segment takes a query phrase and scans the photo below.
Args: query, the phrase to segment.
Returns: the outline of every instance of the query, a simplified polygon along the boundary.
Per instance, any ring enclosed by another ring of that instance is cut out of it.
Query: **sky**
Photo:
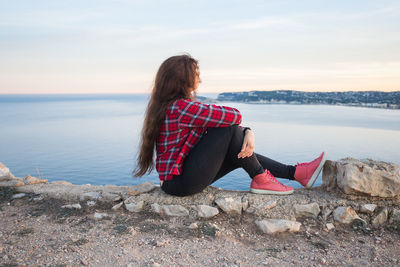
[[[296,0],[265,1],[239,0],[222,1],[216,0],[194,1],[184,0],[166,1],[140,0],[136,1],[122,0],[26,0],[6,1],[0,0],[0,94],[131,93],[150,93],[156,72],[161,63],[170,56],[187,53],[199,60],[202,83],[198,89],[198,94],[258,90],[346,91],[373,90],[400,91],[400,0],[384,1],[354,0],[350,1]]]

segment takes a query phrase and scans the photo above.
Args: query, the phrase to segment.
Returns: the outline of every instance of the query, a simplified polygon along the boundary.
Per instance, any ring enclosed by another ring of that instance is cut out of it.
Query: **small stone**
[[[339,222],[344,224],[348,224],[355,220],[356,219],[362,220],[357,214],[351,207],[346,207],[340,206],[342,207],[337,207],[333,212],[334,219]]]
[[[382,208],[380,212],[373,218],[372,223],[373,226],[378,226],[383,224],[387,221],[388,217],[388,210],[385,206],[384,208]]]
[[[96,205],[96,201],[89,200],[88,202],[87,200],[87,206],[95,206]]]
[[[123,202],[121,202],[115,205],[110,209],[114,210],[118,210],[123,204]]]
[[[250,207],[247,208],[245,212],[251,214],[255,212],[257,210],[255,208],[250,206]]]
[[[152,205],[151,203],[151,208],[152,212],[159,214],[162,214],[162,210],[161,206],[157,203],[153,203]]]
[[[318,204],[314,202],[315,203],[305,204],[295,204],[294,207],[294,211],[296,215],[296,217],[317,217],[320,212],[320,209]]]
[[[156,247],[160,247],[164,246],[166,242],[161,240],[156,240],[154,244]]]
[[[0,181],[6,181],[10,180],[14,178],[14,174],[13,176],[12,174],[9,170],[9,168],[8,168],[0,162]]]
[[[362,206],[361,204],[360,211],[360,212],[364,213],[368,213],[370,214],[374,212],[377,206],[376,204],[363,204]]]
[[[80,199],[81,201],[90,200],[96,200],[100,198],[101,194],[100,192],[85,192],[87,193],[83,193],[80,195]]]
[[[61,206],[61,208],[76,209],[80,209],[82,208],[80,204],[78,203],[74,204],[69,204]]]
[[[226,213],[231,214],[238,214],[240,215],[242,211],[242,204],[241,197],[238,197],[234,199],[232,197],[229,197],[225,198],[219,198],[215,200],[216,204]]]
[[[18,194],[14,194],[12,197],[12,199],[17,199],[25,197],[27,195],[24,193],[16,193]]]
[[[326,226],[327,230],[329,231],[335,228],[335,226],[331,223],[327,223]]]
[[[331,214],[332,214],[333,210],[329,208],[325,208],[322,213],[322,219],[326,221]]]
[[[243,198],[242,201],[242,210],[245,211],[246,211],[249,206],[249,202],[247,198]]]
[[[11,180],[10,180],[8,184],[8,186],[15,186],[17,187],[26,185],[23,182],[21,178],[15,178]]]
[[[35,201],[39,201],[44,199],[43,195],[39,195],[41,196],[35,197],[32,199]]]
[[[260,207],[260,209],[266,210],[271,209],[275,207],[276,207],[277,203],[277,201],[275,200],[271,200],[269,201]]]
[[[46,179],[41,179],[28,175],[27,174],[23,181],[25,185],[28,185],[42,183],[47,183],[48,180]]]
[[[131,235],[136,235],[137,232],[136,231],[133,227],[128,227],[128,230]]]
[[[199,227],[197,223],[195,222],[193,223],[192,223],[187,227],[190,229],[197,229]]]
[[[121,196],[117,195],[119,196],[117,196],[112,200],[115,202],[122,200]]]
[[[393,209],[391,216],[391,220],[390,218],[391,223],[398,222],[400,222],[400,209]]]
[[[197,205],[196,207],[198,214],[199,217],[206,218],[210,218],[218,214],[219,214],[219,210],[217,208],[206,205]]]
[[[189,211],[184,207],[180,205],[163,205],[162,208],[164,213],[169,216],[187,216],[189,215]]]
[[[125,207],[128,211],[137,213],[138,212],[142,211],[144,207],[145,202],[142,200],[135,203],[127,203],[123,202],[125,203]]]
[[[89,265],[88,261],[84,259],[81,259],[81,261],[82,265],[86,266]]]
[[[106,213],[101,213],[95,212],[94,214],[94,218],[97,219],[102,219],[110,216]]]
[[[275,219],[268,219],[266,220],[259,220],[255,221],[256,224],[261,231],[268,234],[272,234],[282,232],[288,231],[291,232],[296,232],[300,230],[301,223],[294,221]]]

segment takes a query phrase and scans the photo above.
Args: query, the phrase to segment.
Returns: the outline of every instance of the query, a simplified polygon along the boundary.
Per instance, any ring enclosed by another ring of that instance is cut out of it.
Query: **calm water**
[[[139,139],[138,140],[148,95],[114,95],[10,96],[0,95],[0,119],[1,123],[0,140],[0,162],[8,166],[15,176],[23,177],[27,174],[37,176],[37,168],[48,181],[67,180],[75,184],[115,184],[119,185],[134,184],[150,181],[158,183],[157,172],[139,179],[131,177]],[[311,160],[324,150],[328,152],[328,159],[336,160],[344,157],[367,158],[388,161],[400,164],[400,110],[373,109],[349,107],[314,105],[264,105],[229,103],[224,103],[220,105],[234,106],[242,112],[244,125],[253,128],[256,138],[256,151],[269,157],[287,164],[293,164]],[[250,180],[244,170],[235,170],[213,185],[228,189],[248,190]],[[281,179],[285,183],[295,187],[300,186],[296,183]],[[321,185],[321,176],[316,183]]]

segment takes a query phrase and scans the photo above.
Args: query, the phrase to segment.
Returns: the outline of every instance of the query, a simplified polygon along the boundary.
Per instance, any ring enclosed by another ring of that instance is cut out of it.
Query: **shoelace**
[[[266,172],[268,179],[272,182],[276,184],[278,184],[284,187],[284,188],[288,188],[290,187],[283,184],[276,180],[276,179],[268,170],[264,171]]]

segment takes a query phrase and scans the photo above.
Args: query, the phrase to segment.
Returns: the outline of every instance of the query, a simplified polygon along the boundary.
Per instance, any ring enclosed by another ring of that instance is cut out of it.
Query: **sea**
[[[114,94],[80,95],[0,95],[0,162],[7,166],[16,177],[24,177],[28,174],[53,181],[64,180],[77,184],[108,185],[133,185],[149,181],[159,184],[159,179],[155,171],[141,178],[132,177],[138,150],[140,132],[149,95],[145,94],[132,94],[128,95]],[[242,125],[250,127],[254,131],[256,140],[255,151],[277,161],[290,165],[311,161],[323,151],[327,151],[329,160],[337,160],[348,157],[361,159],[368,158],[400,164],[400,110],[378,109],[372,108],[320,105],[250,104],[219,101],[218,105],[230,106],[239,109],[243,115]],[[231,190],[249,190],[250,179],[244,170],[238,169],[228,174],[212,185]],[[294,187],[301,187],[297,182],[278,178],[281,182]],[[203,96],[216,98],[217,94],[203,94]],[[321,173],[315,185],[322,184]]]

